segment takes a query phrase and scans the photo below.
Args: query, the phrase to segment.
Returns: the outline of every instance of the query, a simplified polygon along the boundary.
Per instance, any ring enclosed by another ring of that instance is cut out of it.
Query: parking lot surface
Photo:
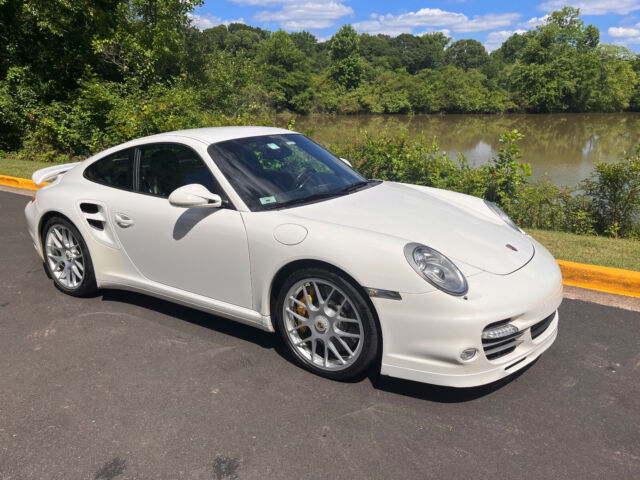
[[[471,390],[447,389],[373,375],[354,383],[331,382],[303,371],[285,359],[277,337],[224,319],[142,295],[108,290],[92,298],[78,299],[60,294],[46,276],[26,231],[23,213],[26,197],[0,191],[0,479],[386,479],[433,478],[640,479],[640,313],[566,299],[560,309],[560,331],[557,341],[538,361],[508,382]]]

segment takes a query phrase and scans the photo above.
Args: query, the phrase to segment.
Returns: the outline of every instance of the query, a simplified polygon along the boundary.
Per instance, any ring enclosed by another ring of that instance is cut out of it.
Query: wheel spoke
[[[359,334],[355,334],[341,330],[336,328],[335,330],[336,334],[342,337],[353,338],[360,338],[360,336]]]
[[[77,278],[80,279],[82,276],[78,268],[77,264],[74,263],[72,267],[72,271]]]
[[[297,325],[292,328],[287,330],[289,334],[301,328],[306,327],[306,325],[304,324],[300,324],[298,325]]]
[[[316,344],[316,340],[314,337],[311,341],[311,359],[312,363],[315,363],[314,356],[315,358]]]
[[[56,262],[57,263],[63,261],[62,256],[60,255],[55,255],[51,253],[48,253],[47,256],[50,259]]]
[[[357,319],[353,319],[340,316],[337,317],[337,318],[340,322],[355,323],[360,324],[360,321]]]
[[[350,357],[353,356],[354,353],[348,345],[341,337],[337,336],[336,335],[337,340],[338,340],[348,353]]]
[[[328,353],[329,349],[327,347],[327,342],[324,342],[324,367],[326,368],[328,365]]]
[[[318,300],[318,302],[319,306],[323,305],[325,302],[323,299],[323,298],[316,282],[314,280],[313,284],[315,293]]]
[[[331,339],[329,339],[328,342],[327,342],[331,350],[336,357],[343,365],[347,363],[346,362],[342,357],[335,346],[333,344],[331,341]]]
[[[313,303],[309,294],[308,293],[307,289],[305,284],[303,283],[302,287],[303,289],[305,302],[307,303],[307,308],[309,308],[311,310],[315,309],[314,308]]]
[[[328,302],[332,295],[336,290],[334,286],[332,289],[325,299],[325,303],[329,303]]]
[[[60,233],[57,229],[53,229],[52,231],[52,235],[50,235],[50,238],[56,248],[61,249],[65,248],[64,247],[62,241],[62,237]]]
[[[289,308],[287,307],[286,311],[295,318],[300,321],[304,323],[308,322],[308,318],[305,317],[295,312]]]
[[[304,308],[306,309],[308,305],[302,302],[296,298],[293,295],[288,298],[291,300],[299,306]]]

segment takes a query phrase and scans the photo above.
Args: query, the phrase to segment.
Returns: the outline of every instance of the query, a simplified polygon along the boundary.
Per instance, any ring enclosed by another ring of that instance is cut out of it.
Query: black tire
[[[275,327],[282,339],[289,355],[296,364],[320,376],[335,380],[350,380],[358,378],[370,367],[376,358],[380,343],[376,317],[374,312],[360,288],[349,280],[331,270],[319,268],[306,268],[294,272],[283,283],[273,306],[272,312],[275,323]],[[286,325],[284,315],[284,309],[287,294],[291,288],[299,282],[314,278],[328,281],[339,287],[349,298],[360,317],[362,328],[362,347],[356,360],[346,368],[338,371],[329,371],[311,364],[310,360],[302,358],[286,331]]]
[[[77,297],[87,296],[96,292],[97,288],[96,279],[89,250],[82,236],[76,227],[70,221],[63,217],[57,216],[49,219],[44,226],[42,233],[42,237],[43,253],[45,257],[44,265],[48,275],[53,281],[55,286],[61,291],[66,294]],[[57,225],[61,226],[69,230],[76,239],[84,261],[84,274],[82,280],[77,286],[70,288],[61,283],[57,276],[52,270],[50,263],[47,258],[47,248],[46,243],[48,235],[51,229]]]

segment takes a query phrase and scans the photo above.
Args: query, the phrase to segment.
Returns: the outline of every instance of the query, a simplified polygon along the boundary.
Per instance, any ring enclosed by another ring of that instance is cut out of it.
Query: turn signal
[[[484,340],[493,340],[511,336],[519,332],[518,328],[511,324],[505,324],[507,325],[502,325],[492,328],[484,330],[481,338]]]

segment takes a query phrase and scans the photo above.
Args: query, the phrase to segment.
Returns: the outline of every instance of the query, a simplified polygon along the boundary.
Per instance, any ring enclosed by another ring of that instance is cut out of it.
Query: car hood
[[[504,275],[519,269],[531,259],[534,253],[534,246],[527,236],[513,230],[486,207],[481,199],[444,190],[390,182],[384,182],[378,185],[326,201],[309,204],[287,210],[289,215],[315,221],[327,222],[403,238],[408,242],[418,242],[435,249],[452,259],[491,273]]]

